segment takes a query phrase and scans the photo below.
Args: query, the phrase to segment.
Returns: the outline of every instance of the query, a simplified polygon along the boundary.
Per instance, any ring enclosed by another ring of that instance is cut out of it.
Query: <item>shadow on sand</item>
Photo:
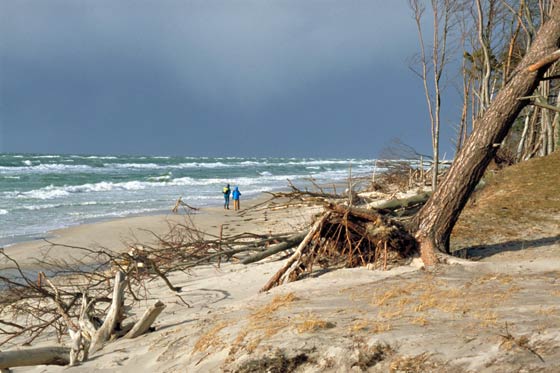
[[[493,256],[501,252],[514,251],[518,251],[531,248],[532,249],[555,244],[560,244],[560,235],[528,240],[515,240],[489,245],[479,245],[457,251],[453,253],[455,256],[464,257],[473,260],[477,260]]]

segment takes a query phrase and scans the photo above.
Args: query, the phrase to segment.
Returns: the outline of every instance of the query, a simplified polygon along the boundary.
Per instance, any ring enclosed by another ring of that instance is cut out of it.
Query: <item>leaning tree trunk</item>
[[[445,179],[417,215],[411,227],[418,241],[422,258],[426,266],[437,263],[436,251],[449,253],[449,241],[451,232],[466,202],[494,156],[499,146],[522,109],[529,102],[518,98],[530,95],[536,88],[548,67],[558,58],[560,42],[560,0],[554,0],[554,6],[549,19],[540,29],[528,52],[512,75],[510,80],[499,92],[485,113],[475,124],[475,128],[463,147],[459,152]]]

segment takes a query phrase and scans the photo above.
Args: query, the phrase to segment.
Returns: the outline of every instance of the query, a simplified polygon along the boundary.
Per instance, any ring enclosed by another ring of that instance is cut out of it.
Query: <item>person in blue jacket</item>
[[[231,191],[230,186],[230,184],[227,184],[227,186],[223,188],[224,202],[224,209],[229,209],[229,203]]]
[[[234,210],[237,211],[240,209],[240,196],[241,194],[237,186],[236,185],[233,191],[232,196],[234,204]]]

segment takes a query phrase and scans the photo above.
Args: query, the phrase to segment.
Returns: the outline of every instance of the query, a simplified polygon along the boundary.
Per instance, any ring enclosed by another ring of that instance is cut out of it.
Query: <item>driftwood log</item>
[[[138,322],[136,322],[134,326],[125,336],[125,338],[135,338],[147,332],[150,328],[153,323],[160,314],[164,309],[166,307],[165,304],[158,300],[155,304],[148,308]]]
[[[122,320],[124,297],[124,291],[126,284],[124,273],[118,271],[115,276],[115,281],[112,302],[105,320],[101,326],[95,333],[92,338],[91,344],[89,348],[89,354],[93,353],[101,349],[103,345],[109,338],[115,328],[116,324]]]
[[[267,249],[259,253],[253,255],[246,258],[241,261],[242,264],[248,264],[256,262],[278,253],[292,248],[298,245],[305,238],[308,233],[304,232],[289,237],[284,241],[274,245],[272,245]]]
[[[405,198],[395,199],[391,199],[386,201],[382,201],[371,203],[367,206],[377,209],[394,210],[400,209],[404,209],[423,204],[429,199],[431,193],[421,193]]]
[[[44,365],[68,365],[70,360],[69,359],[70,348],[66,347],[43,347],[39,348],[31,348],[0,352],[0,369],[5,370],[14,367]]]

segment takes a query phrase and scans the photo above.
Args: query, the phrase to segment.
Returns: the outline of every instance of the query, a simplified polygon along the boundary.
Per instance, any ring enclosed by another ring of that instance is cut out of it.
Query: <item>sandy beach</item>
[[[189,273],[175,272],[170,277],[171,282],[183,289],[177,294],[171,291],[160,280],[146,283],[147,299],[134,308],[130,318],[134,320],[157,299],[167,306],[155,323],[155,331],[135,339],[110,342],[87,362],[75,367],[42,366],[15,368],[15,372],[132,372],[262,372],[266,371],[329,372],[363,371],[378,372],[465,372],[556,371],[560,357],[560,294],[558,290],[560,270],[560,232],[555,224],[539,224],[538,230],[530,220],[518,225],[518,240],[524,240],[521,246],[510,235],[506,241],[496,232],[487,247],[479,247],[467,256],[476,260],[455,259],[430,271],[424,269],[419,259],[384,271],[361,268],[318,271],[305,279],[280,286],[264,293],[258,291],[284,263],[280,254],[252,265],[244,265],[234,261],[216,266],[203,265]],[[322,208],[294,207],[287,209],[238,213],[220,208],[207,208],[191,217],[197,227],[215,236],[222,225],[224,235],[246,232],[264,233],[302,230],[312,222],[312,216]],[[53,232],[53,241],[70,245],[103,246],[126,249],[126,243],[133,235],[140,240],[150,240],[146,229],[159,234],[166,232],[168,224],[181,221],[185,216],[171,214],[129,218],[80,226]],[[28,265],[42,242],[16,244],[6,249],[9,254]],[[42,339],[36,345],[52,345],[53,341]],[[62,250],[54,255],[69,256],[68,250]],[[481,214],[471,207],[469,214]]]
[[[281,209],[277,211],[251,211],[251,207],[261,203],[269,198],[269,195],[264,194],[256,198],[242,202],[244,208],[238,212],[232,210],[225,210],[221,207],[205,207],[198,211],[180,209],[178,213],[172,213],[170,208],[169,214],[164,214],[129,217],[80,225],[48,232],[45,239],[35,240],[17,243],[4,248],[5,253],[27,268],[33,269],[38,266],[33,262],[48,251],[48,255],[53,258],[62,258],[80,254],[79,250],[73,250],[69,247],[56,246],[51,248],[50,242],[60,245],[92,248],[90,249],[107,248],[116,251],[127,251],[131,243],[138,242],[150,243],[154,241],[154,234],[159,235],[167,233],[170,227],[178,223],[185,223],[186,219],[190,221],[201,230],[217,237],[222,227],[224,237],[245,232],[262,233],[299,231],[309,220],[309,211],[297,211]],[[0,263],[0,269],[5,268],[6,263]]]
[[[19,1],[0,1],[0,372],[215,373],[321,373],[325,372],[454,373],[560,373],[560,0],[518,1],[227,1]]]

